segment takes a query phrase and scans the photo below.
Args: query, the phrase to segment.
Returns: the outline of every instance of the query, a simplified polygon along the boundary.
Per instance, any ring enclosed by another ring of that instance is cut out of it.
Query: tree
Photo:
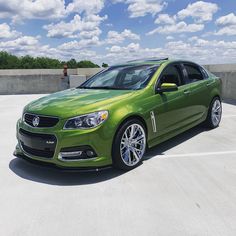
[[[77,63],[75,59],[72,59],[70,60],[66,63],[69,69],[70,68],[74,68],[72,69],[77,68]]]
[[[6,52],[0,52],[0,69],[17,69],[19,66],[19,61],[17,57],[13,55],[9,54]]]
[[[106,68],[110,66],[106,63],[103,63],[102,66],[104,68]]]
[[[85,60],[78,62],[74,59],[70,59],[69,61],[61,61],[56,59],[45,57],[35,57],[37,58],[28,55],[20,57],[15,56],[7,52],[2,51],[1,53],[0,51],[0,69],[62,69],[64,65],[64,64],[68,64],[68,68],[95,68],[99,67],[98,65],[93,63],[93,62],[86,60]]]
[[[85,60],[83,61],[81,61],[77,63],[77,67],[80,68],[99,68],[99,66],[98,65],[93,63],[93,62]]]

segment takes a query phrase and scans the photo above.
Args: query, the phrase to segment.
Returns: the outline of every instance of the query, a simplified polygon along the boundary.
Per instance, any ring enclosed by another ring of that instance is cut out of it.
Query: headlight
[[[87,129],[96,127],[104,122],[108,117],[108,111],[98,111],[100,112],[96,112],[88,114],[75,117],[68,120],[66,122],[64,126],[64,129]]]

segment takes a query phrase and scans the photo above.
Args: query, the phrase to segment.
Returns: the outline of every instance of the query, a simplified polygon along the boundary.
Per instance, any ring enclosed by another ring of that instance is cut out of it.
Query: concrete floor
[[[124,173],[113,170],[109,170],[97,173],[69,173],[36,166],[17,159],[12,154],[16,143],[15,134],[15,123],[20,116],[24,105],[30,101],[41,96],[39,95],[0,96],[0,129],[1,137],[0,148],[1,152],[0,165],[0,235],[22,235],[26,236],[43,235],[128,235],[175,235],[189,235],[236,236],[236,106],[228,104],[223,104],[224,112],[221,126],[217,129],[208,131],[198,127],[191,130],[153,149],[146,155],[146,159],[141,166],[128,173]]]

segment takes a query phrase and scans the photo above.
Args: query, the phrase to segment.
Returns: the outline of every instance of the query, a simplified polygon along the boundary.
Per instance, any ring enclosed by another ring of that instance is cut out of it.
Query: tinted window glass
[[[199,68],[195,66],[191,65],[188,65],[186,64],[184,65],[187,72],[189,81],[190,83],[195,82],[201,80],[203,80],[204,79],[202,74]]]
[[[167,67],[162,74],[160,81],[160,86],[163,83],[174,83],[178,86],[180,86],[182,84],[181,75],[179,70],[177,66],[173,65],[171,65]]]
[[[201,73],[202,71],[203,77],[206,78],[204,79],[209,78],[209,76],[205,69],[201,67],[200,66]]]
[[[152,77],[156,71],[158,67],[159,66],[147,65],[137,65],[139,66],[112,67],[102,72],[97,74],[84,83],[80,86],[77,88],[95,89],[99,88],[100,89],[122,89],[126,90],[133,89],[133,90],[140,89],[144,88],[149,82]]]

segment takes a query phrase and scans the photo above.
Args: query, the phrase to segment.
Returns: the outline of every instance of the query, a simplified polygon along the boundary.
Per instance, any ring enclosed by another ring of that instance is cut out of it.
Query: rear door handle
[[[205,85],[209,87],[210,86],[215,82],[209,82]]]
[[[190,94],[190,91],[189,90],[185,90],[184,93],[186,95]]]

